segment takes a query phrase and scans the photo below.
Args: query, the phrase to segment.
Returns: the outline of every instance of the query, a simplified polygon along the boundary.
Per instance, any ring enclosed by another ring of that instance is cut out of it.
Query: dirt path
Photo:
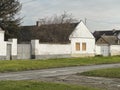
[[[38,79],[41,81],[55,82],[64,83],[71,84],[82,85],[94,87],[97,88],[95,87],[107,90],[120,90],[120,79],[114,78],[108,79],[110,78],[95,77],[80,76],[76,75],[68,75],[66,76],[58,76],[54,77],[40,78]]]

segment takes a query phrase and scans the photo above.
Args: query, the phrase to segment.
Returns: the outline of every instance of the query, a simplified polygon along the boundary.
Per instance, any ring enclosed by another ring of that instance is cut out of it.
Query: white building
[[[71,49],[72,55],[73,57],[77,57],[81,56],[79,57],[84,56],[94,56],[95,54],[95,38],[94,37],[83,22],[81,21],[77,26],[73,32],[71,34],[69,38],[71,42],[72,51]]]
[[[99,31],[95,31],[93,35],[95,36],[96,40],[96,55],[109,56],[120,55],[120,30],[118,30],[112,29],[114,30],[109,30],[101,31],[103,30]]]
[[[32,55],[33,57],[38,59],[39,58],[52,58],[56,57],[54,58],[69,57],[76,57],[95,56],[95,39],[94,37],[83,22],[81,20],[81,22],[77,24],[77,25],[69,36],[70,43],[66,44],[47,44],[39,43],[39,40],[33,40],[31,41],[32,47]]]

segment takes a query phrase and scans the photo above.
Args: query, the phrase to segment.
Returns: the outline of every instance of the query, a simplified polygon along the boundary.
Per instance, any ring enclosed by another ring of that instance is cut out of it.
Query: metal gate
[[[7,60],[11,60],[11,44],[7,44],[7,54],[6,58]]]
[[[18,44],[18,53],[17,51],[18,57],[17,55],[18,59],[31,59],[31,44]]]
[[[109,56],[110,54],[110,49],[109,45],[102,45],[101,47],[101,51],[103,56]]]

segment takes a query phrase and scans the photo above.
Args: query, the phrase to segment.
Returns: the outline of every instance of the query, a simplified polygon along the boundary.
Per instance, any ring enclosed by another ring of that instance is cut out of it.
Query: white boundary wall
[[[95,39],[91,39],[81,38],[83,39],[77,38],[72,38],[71,40],[72,50],[72,54],[77,54],[84,55],[82,54],[86,55],[90,54],[94,55],[95,53]],[[75,49],[76,45],[74,44],[79,43],[80,43],[80,51],[76,51],[76,47]],[[82,48],[82,43],[86,43],[86,51],[83,51]]]
[[[102,55],[101,48],[101,46],[97,45],[95,47],[95,55]]]
[[[63,44],[39,44],[39,46],[37,50],[39,51],[37,53],[40,55],[49,55],[62,54],[71,54],[71,49],[70,44],[65,44],[67,45]]]
[[[0,56],[6,56],[7,51],[6,50],[7,44],[4,40],[4,31],[0,31]]]
[[[111,45],[110,48],[111,56],[118,55],[120,55],[120,45]]]
[[[17,56],[17,39],[10,39],[5,43],[10,44],[11,44],[11,52],[12,56]]]
[[[0,31],[0,57],[2,57],[0,59],[2,59],[2,58],[5,59],[7,55],[7,44],[10,44],[11,46],[11,56],[17,56],[17,39],[9,39],[8,41],[4,41],[4,31]]]
[[[40,45],[39,40],[33,40],[31,41],[32,47],[32,52],[33,50],[32,55],[58,55],[71,54],[71,44],[41,44]]]
[[[7,48],[7,43],[5,42],[1,42],[0,40],[0,56],[6,56],[7,52],[6,46]]]
[[[110,45],[110,49],[109,52],[111,56],[120,55],[120,45]],[[101,49],[103,45],[96,45],[95,52],[96,55],[102,55],[102,51],[101,50],[103,49]]]

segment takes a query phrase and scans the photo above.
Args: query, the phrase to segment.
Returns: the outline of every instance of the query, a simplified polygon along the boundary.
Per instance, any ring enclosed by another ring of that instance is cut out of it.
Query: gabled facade
[[[101,38],[99,38],[96,42],[96,44],[101,44],[114,45],[120,45],[119,41],[120,43],[120,40],[115,36],[101,36]]]
[[[86,56],[94,56],[95,54],[95,39],[91,32],[89,31],[85,24],[81,21],[76,27],[72,33],[71,34],[69,38],[70,42],[71,41],[72,55],[73,57]]]
[[[111,30],[106,30],[102,31],[104,30],[99,31],[95,31],[93,34],[96,40],[97,43],[97,40],[101,38],[103,36],[108,36],[108,37],[112,36],[116,36],[118,40],[119,38],[120,40],[120,30],[116,30],[115,29]]]
[[[100,31],[96,31],[92,34],[95,36],[96,40],[96,55],[108,56],[112,55],[110,56],[115,55],[120,55],[120,30],[115,30],[114,28],[114,30]]]

